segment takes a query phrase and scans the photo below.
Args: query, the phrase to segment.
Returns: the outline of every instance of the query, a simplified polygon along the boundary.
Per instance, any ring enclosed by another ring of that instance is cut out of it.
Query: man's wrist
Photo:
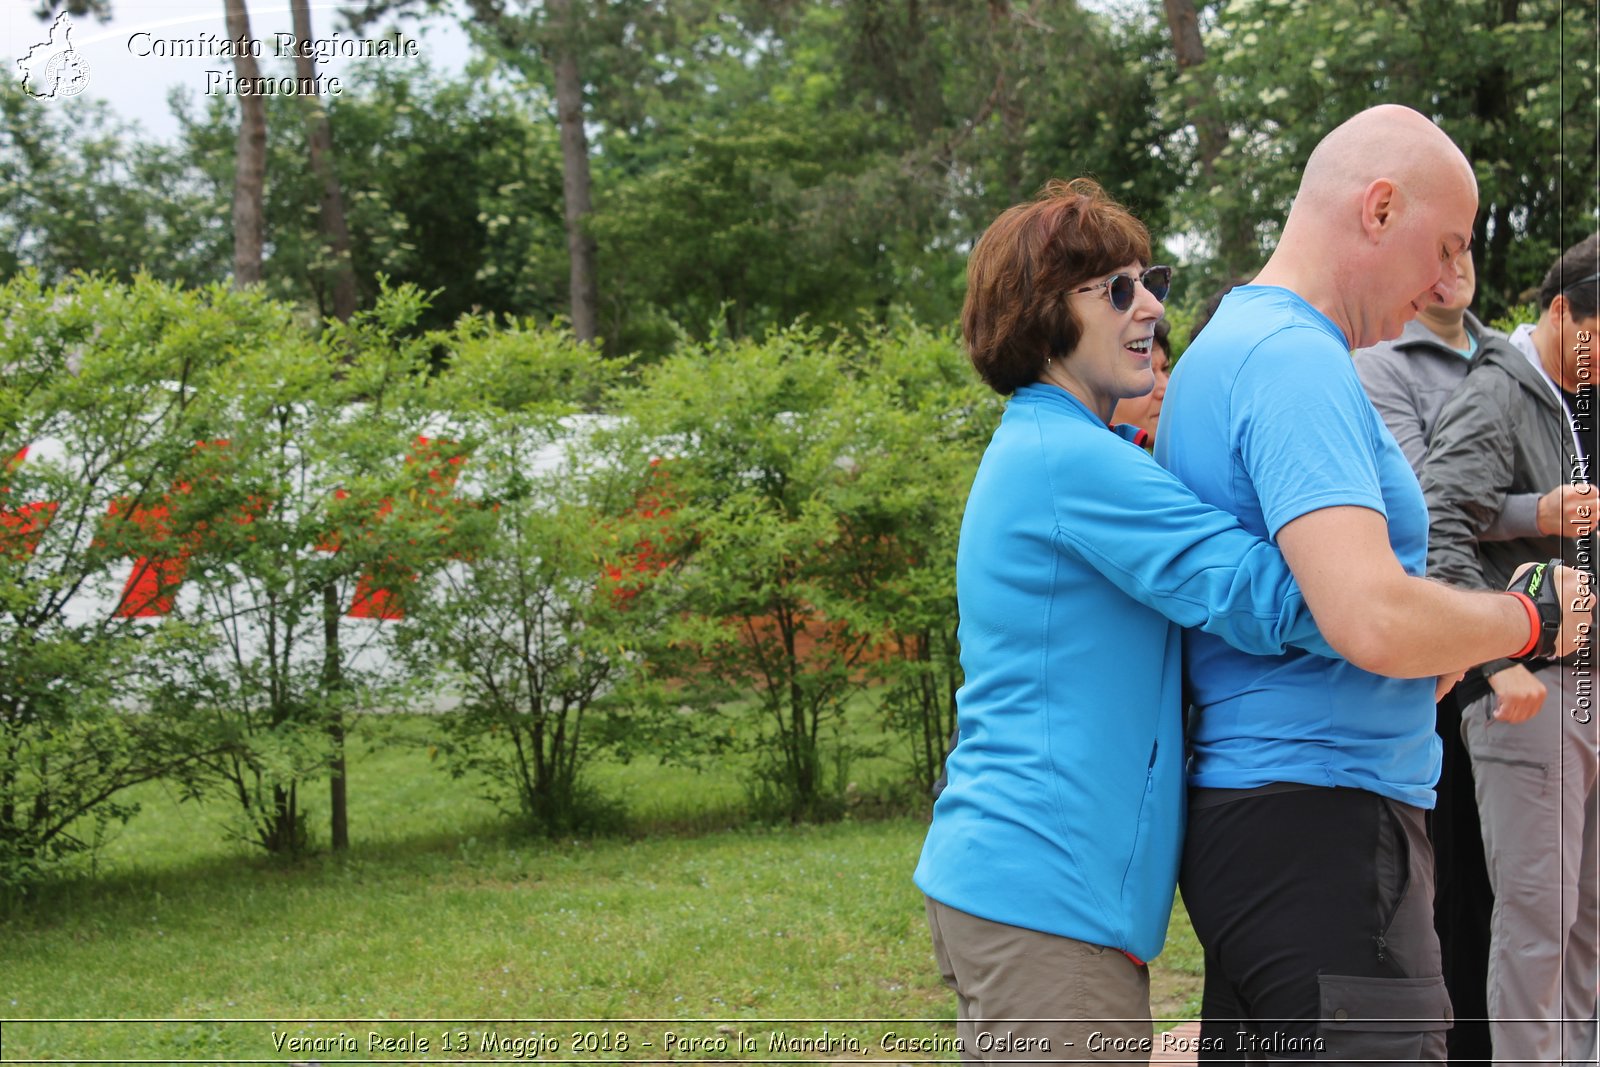
[[[1513,581],[1506,592],[1519,600],[1530,619],[1531,630],[1529,642],[1511,658],[1519,660],[1535,657],[1547,657],[1553,655],[1559,643],[1560,631],[1564,617],[1556,586],[1556,573],[1562,562],[1558,559],[1528,567]]]
[[[1479,540],[1509,540],[1545,536],[1540,528],[1539,513],[1540,493],[1508,493],[1503,499],[1500,515],[1481,536]]]
[[[1513,590],[1504,594],[1519,602],[1523,608],[1529,623],[1529,633],[1526,643],[1517,651],[1510,654],[1509,658],[1513,660],[1522,660],[1536,651],[1539,645],[1543,627],[1538,607],[1532,598],[1526,593]]]
[[[1561,504],[1559,493],[1540,496],[1535,508],[1535,524],[1539,534],[1543,536],[1554,536],[1560,532]]]

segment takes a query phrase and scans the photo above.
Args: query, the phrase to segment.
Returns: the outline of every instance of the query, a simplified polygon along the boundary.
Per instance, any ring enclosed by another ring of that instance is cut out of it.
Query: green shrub
[[[0,421],[8,463],[0,467],[0,742],[0,888],[22,890],[93,844],[73,827],[123,820],[132,812],[117,796],[128,785],[162,776],[190,774],[199,760],[227,750],[233,741],[204,722],[151,701],[173,652],[200,639],[185,619],[137,617],[148,596],[130,576],[165,577],[164,563],[182,553],[181,521],[214,519],[207,502],[187,499],[181,487],[195,479],[196,443],[217,438],[226,420],[215,389],[244,351],[265,343],[287,324],[281,308],[219,287],[185,292],[142,279],[125,286],[77,276],[51,289],[25,273],[0,286],[7,317],[0,338]]]

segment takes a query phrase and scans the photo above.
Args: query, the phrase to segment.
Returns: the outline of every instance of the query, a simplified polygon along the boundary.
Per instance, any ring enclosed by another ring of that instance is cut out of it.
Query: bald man
[[[1434,731],[1435,675],[1458,671],[1482,655],[1530,655],[1539,636],[1523,601],[1499,593],[1463,591],[1423,579],[1428,516],[1416,476],[1362,389],[1349,352],[1396,336],[1421,308],[1448,300],[1472,232],[1478,197],[1472,170],[1456,146],[1425,117],[1407,108],[1385,105],[1359,114],[1330,133],[1312,153],[1277,249],[1253,283],[1234,289],[1176,369],[1165,402],[1156,456],[1203,498],[1278,544],[1326,638],[1345,661],[1303,656],[1258,657],[1235,653],[1201,633],[1185,634],[1185,673],[1195,704],[1189,824],[1182,869],[1183,897],[1206,956],[1201,1060],[1213,1063],[1297,1059],[1442,1063],[1451,1015],[1432,920],[1432,852],[1423,827],[1439,771],[1440,747]],[[1566,604],[1577,598],[1575,574],[1552,571]],[[1580,620],[1569,611],[1562,623],[1569,638]]]

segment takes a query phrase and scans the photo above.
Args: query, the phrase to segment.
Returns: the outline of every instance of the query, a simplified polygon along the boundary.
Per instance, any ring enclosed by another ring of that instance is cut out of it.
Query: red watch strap
[[[1542,631],[1542,620],[1538,609],[1531,597],[1524,593],[1516,591],[1509,591],[1505,594],[1517,599],[1521,603],[1528,615],[1530,623],[1530,636],[1526,644],[1518,651],[1512,654],[1509,658],[1516,659],[1521,659],[1532,653],[1538,646]]]

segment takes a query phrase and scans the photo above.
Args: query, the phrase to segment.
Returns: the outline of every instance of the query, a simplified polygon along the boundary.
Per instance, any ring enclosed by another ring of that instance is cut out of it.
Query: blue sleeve
[[[1339,658],[1320,634],[1285,561],[1276,547],[1245,531],[1232,515],[1206,504],[1141,449],[1109,433],[1095,431],[1069,470],[1051,469],[1058,541],[1069,547],[1126,594],[1178,624],[1213,634],[1246,653],[1278,656],[1290,645],[1331,658]]]
[[[1289,327],[1259,345],[1244,362],[1232,389],[1233,439],[1237,444],[1239,459],[1253,487],[1268,534],[1274,538],[1284,525],[1311,511],[1337,506],[1367,507],[1388,518],[1382,491],[1376,442],[1377,414],[1362,388],[1348,353],[1319,329]]]

